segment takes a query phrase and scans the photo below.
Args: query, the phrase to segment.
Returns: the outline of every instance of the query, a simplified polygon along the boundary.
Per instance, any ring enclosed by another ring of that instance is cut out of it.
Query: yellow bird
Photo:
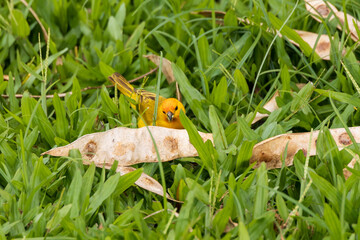
[[[134,88],[123,76],[118,73],[115,73],[108,77],[111,82],[119,89],[121,93],[130,98],[134,100],[138,105],[138,110],[142,117],[138,117],[138,127],[140,128],[145,126],[145,122],[148,125],[152,125],[153,121],[154,110],[155,104],[156,94],[147,91]],[[181,102],[174,98],[165,98],[159,95],[158,102],[157,115],[156,122],[156,126],[160,126],[169,128],[182,129],[184,128],[180,121],[180,113],[181,109],[185,114],[185,108]]]

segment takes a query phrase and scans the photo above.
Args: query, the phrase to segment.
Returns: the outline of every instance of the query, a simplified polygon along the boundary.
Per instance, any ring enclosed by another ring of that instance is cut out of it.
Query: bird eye
[[[163,112],[165,114],[166,114],[164,110]]]
[[[178,110],[178,106],[176,106],[175,109],[175,111]]]

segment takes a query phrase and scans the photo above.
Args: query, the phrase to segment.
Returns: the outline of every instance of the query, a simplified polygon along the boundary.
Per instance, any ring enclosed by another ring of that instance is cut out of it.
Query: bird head
[[[185,108],[181,102],[174,98],[168,98],[163,101],[159,106],[158,113],[158,117],[157,121],[162,125],[166,127],[175,128],[183,128],[181,123],[180,120],[180,113],[181,109],[184,113],[185,112]]]

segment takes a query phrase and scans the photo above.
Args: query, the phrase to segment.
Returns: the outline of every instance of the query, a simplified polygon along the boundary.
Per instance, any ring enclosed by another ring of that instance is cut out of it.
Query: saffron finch
[[[138,127],[140,128],[145,126],[145,122],[148,125],[152,125],[155,105],[156,94],[147,91],[134,88],[123,76],[118,73],[115,73],[109,76],[109,80],[119,89],[121,93],[128,97],[132,99],[137,103],[139,112],[143,116],[138,118]],[[156,126],[179,129],[184,129],[180,121],[180,111],[185,112],[185,108],[181,102],[174,98],[165,98],[159,95],[158,102],[157,115],[156,122]]]

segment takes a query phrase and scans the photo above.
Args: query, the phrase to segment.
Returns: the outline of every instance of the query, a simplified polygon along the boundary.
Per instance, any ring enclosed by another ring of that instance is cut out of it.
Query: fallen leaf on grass
[[[352,174],[349,170],[345,168],[344,170],[343,168],[343,173],[346,179],[350,177]],[[347,166],[350,168],[354,168],[355,163],[358,161],[356,158],[353,158]]]
[[[331,41],[330,40],[329,36],[325,34],[321,35],[320,36],[318,41],[317,42],[318,36],[318,35],[319,34],[300,30],[295,30],[303,40],[309,44],[311,48],[315,48],[315,52],[323,59],[326,60],[330,60]],[[210,16],[211,18],[211,11],[207,10],[203,11],[195,12],[192,14],[197,14],[208,17]],[[226,13],[224,12],[219,11],[215,11],[215,17],[223,19]],[[251,25],[255,25],[251,23],[249,19],[236,18],[244,24]],[[290,42],[299,47],[298,43],[290,39],[289,40]],[[271,32],[271,29],[267,29],[268,32]],[[351,19],[355,19],[350,16],[347,18],[351,17]],[[343,54],[345,54],[345,50],[344,49]],[[282,37],[281,33],[279,36]],[[349,24],[349,28],[351,29],[350,26]],[[356,31],[354,27],[355,32],[356,34]]]
[[[157,194],[161,196],[163,196],[163,188],[161,184],[156,180],[148,175],[144,173],[142,173],[138,180],[134,183],[137,185],[142,188]],[[118,173],[119,171],[121,175],[123,175],[136,170],[136,168],[130,167],[118,167],[117,170]],[[171,195],[166,194],[168,199],[170,199],[176,201],[169,196]]]
[[[119,166],[130,166],[137,163],[154,162],[158,161],[154,145],[148,130],[146,127],[137,129],[119,127],[106,131],[85,135],[65,146],[55,148],[43,153],[55,156],[68,156],[69,150],[74,149],[79,149],[83,159],[91,161],[100,166],[104,164],[111,166],[116,159],[119,163]],[[177,158],[186,157],[198,156],[197,151],[189,141],[189,137],[185,129],[180,129],[182,130],[153,126],[148,126],[156,143],[159,153],[161,161],[169,161]],[[204,141],[208,140],[212,140],[212,134],[199,132]]]
[[[142,173],[138,180],[136,180],[135,184],[144,189],[157,194],[161,196],[163,196],[163,189],[161,184],[156,180],[148,175],[144,173]],[[136,170],[136,168],[130,167],[124,167],[118,166],[115,172],[119,172],[121,176]],[[166,197],[171,200],[173,201],[180,202],[170,197],[170,195],[166,193]],[[83,161],[84,164],[91,164],[91,161]],[[112,167],[110,166],[103,166],[107,169],[109,169]],[[100,167],[102,166],[97,166]]]
[[[326,60],[330,60],[331,44],[331,42],[329,36],[325,34],[320,35],[320,38],[317,33],[307,32],[308,31],[295,30],[304,41],[308,43],[310,47],[314,49],[315,47],[315,51],[322,59]],[[299,47],[299,44],[294,41],[289,39],[290,42]],[[345,49],[344,49],[342,54],[344,55],[345,53]]]
[[[175,77],[174,77],[171,65],[171,61],[163,57],[162,60],[162,71],[167,80],[169,84],[173,82],[175,82]],[[143,57],[147,58],[155,64],[155,65],[160,66],[161,57],[156,55],[144,55]]]
[[[318,21],[322,23],[321,18],[326,19],[331,14],[332,14],[329,19],[330,20],[334,19],[336,17],[338,18],[341,24],[336,25],[338,29],[343,30],[345,22],[345,18],[346,20],[347,18],[347,25],[348,25],[351,36],[351,38],[355,41],[359,40],[359,37],[357,33],[356,28],[360,28],[360,21],[359,21],[352,16],[348,14],[346,14],[346,18],[345,17],[345,13],[341,11],[337,11],[339,10],[333,5],[331,3],[320,0],[305,0],[306,4],[306,9],[311,13],[313,18]]]
[[[176,94],[178,101],[181,101],[181,95],[179,89],[178,83],[177,83],[175,78],[173,72],[171,64],[172,64],[171,61],[163,57],[162,60],[162,71],[168,82],[170,85],[172,82],[176,82]],[[159,67],[160,67],[160,65],[161,57],[156,55],[144,55],[143,57],[147,58],[150,60]]]
[[[263,107],[265,109],[269,111],[270,112],[272,112],[278,109],[279,108],[276,102],[276,97],[280,96],[279,95],[279,91],[277,90],[273,96]],[[257,112],[253,121],[252,120],[252,124],[253,124],[257,122],[263,118],[267,117],[270,115],[266,113],[261,113]]]
[[[236,227],[238,227],[238,223],[232,221],[231,217],[229,217],[229,221],[226,226],[224,232],[225,233],[227,233],[234,229]]]
[[[258,168],[262,162],[266,162],[267,169],[281,168],[282,164],[282,156],[284,156],[285,150],[287,146],[287,151],[286,155],[285,164],[287,166],[293,165],[293,160],[294,156],[299,150],[303,151],[305,155],[309,155],[312,156],[316,155],[316,142],[320,131],[313,131],[312,133],[308,132],[304,133],[296,133],[284,134],[273,137],[265,140],[255,145],[253,149],[253,154],[250,160],[250,164],[256,162],[254,168]],[[335,141],[339,149],[343,149],[343,148],[352,144],[352,142],[349,136],[344,128],[339,128],[337,129],[331,129],[329,130]],[[350,127],[349,129],[353,135],[356,142],[360,142],[360,127]],[[310,146],[310,151],[307,153],[308,149],[311,133],[312,135]],[[355,162],[352,161],[348,166],[353,168]]]
[[[177,158],[198,156],[197,151],[190,142],[188,134],[186,130],[182,129],[181,130],[154,126],[149,126],[149,132],[146,127],[135,129],[121,127],[112,129],[105,132],[101,132],[85,135],[65,146],[52,149],[41,154],[48,154],[54,156],[68,156],[70,149],[79,149],[83,159],[83,164],[89,164],[92,162],[99,167],[111,168],[115,160],[118,161],[118,170],[122,175],[135,169],[127,166],[133,165],[133,164],[158,161],[156,151],[151,136],[152,135],[155,141],[162,162],[173,160]],[[139,186],[150,191],[158,194],[162,196],[163,194],[162,186],[154,179],[143,173],[136,183]],[[200,135],[204,141],[208,140],[213,141],[212,134],[199,132]]]
[[[3,75],[3,79],[6,81],[9,81],[9,75]],[[14,76],[13,79],[15,79]]]
[[[276,102],[276,97],[280,96],[279,95],[279,91],[277,90],[273,96],[263,107],[265,109],[270,112],[272,112],[278,109],[279,108]],[[270,116],[266,112],[265,114],[257,112],[253,121],[252,120],[252,124],[256,123],[257,122],[263,118]],[[306,85],[303,83],[299,83],[295,85],[300,89],[304,87]]]

